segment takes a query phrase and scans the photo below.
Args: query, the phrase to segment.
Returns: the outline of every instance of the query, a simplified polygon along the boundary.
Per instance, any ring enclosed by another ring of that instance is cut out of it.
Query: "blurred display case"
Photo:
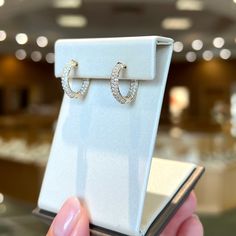
[[[43,176],[45,166],[48,158],[55,122],[57,115],[57,111],[54,107],[46,106],[33,106],[26,112],[20,112],[22,113],[4,115],[0,116],[0,192],[28,202],[36,202],[37,200]]]
[[[226,133],[188,133],[178,128],[174,128],[167,132],[163,132],[159,135],[155,155],[164,157],[197,163],[203,165],[206,169],[205,173],[195,190],[198,198],[198,212],[206,214],[217,214],[236,207],[236,191],[235,187],[236,175],[236,143],[234,138]]]

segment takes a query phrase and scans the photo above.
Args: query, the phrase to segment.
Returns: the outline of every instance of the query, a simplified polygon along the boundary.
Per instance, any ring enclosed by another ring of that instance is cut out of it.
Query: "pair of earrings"
[[[122,70],[128,68],[123,63],[119,62],[118,62],[113,69],[111,75],[110,83],[111,91],[113,96],[118,102],[122,104],[126,104],[130,103],[135,100],[138,88],[138,81],[136,80],[131,80],[129,90],[126,96],[123,96],[120,91],[119,84],[119,79],[120,73]],[[78,67],[78,62],[74,61],[76,60],[71,60],[65,68],[64,67],[61,83],[62,81],[62,86],[66,94],[71,98],[83,98],[87,94],[90,83],[90,79],[82,79],[82,84],[79,90],[77,91],[73,91],[70,85],[70,74],[72,70]]]

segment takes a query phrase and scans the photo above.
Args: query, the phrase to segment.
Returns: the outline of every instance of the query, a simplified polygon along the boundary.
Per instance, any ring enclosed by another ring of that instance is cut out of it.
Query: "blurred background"
[[[44,235],[48,227],[30,215],[31,211],[36,205],[43,175],[63,94],[59,79],[54,78],[54,42],[60,38],[76,38],[157,35],[170,37],[175,40],[173,57],[166,89],[156,147],[155,156],[193,162],[206,166],[206,172],[196,189],[198,200],[198,212],[203,222],[206,235],[224,235],[229,236],[236,235],[236,68],[236,0],[83,0],[0,0],[0,235]]]

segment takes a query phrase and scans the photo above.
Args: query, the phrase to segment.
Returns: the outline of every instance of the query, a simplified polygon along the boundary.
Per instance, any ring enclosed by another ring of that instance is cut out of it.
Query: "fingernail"
[[[81,211],[81,207],[80,203],[78,199],[74,197],[72,197],[66,201],[59,212],[55,219],[53,223],[53,232],[55,236],[69,236],[79,219]]]
[[[196,214],[191,215],[195,218],[195,219],[200,220],[198,215]]]

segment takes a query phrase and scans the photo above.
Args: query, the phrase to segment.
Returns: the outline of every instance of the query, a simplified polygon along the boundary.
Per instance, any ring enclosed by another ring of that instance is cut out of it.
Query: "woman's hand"
[[[54,220],[46,236],[89,236],[89,222],[87,214],[85,209],[81,205],[78,199],[73,196],[66,201],[57,215]],[[193,192],[188,198],[175,215],[171,220],[165,229],[160,236],[203,236],[203,228],[201,223],[198,217],[194,213],[196,206],[196,198]]]
[[[82,207],[79,201],[76,197],[71,197],[66,201],[57,215],[54,220],[47,234],[47,236],[89,236],[89,222],[86,210]]]
[[[197,215],[194,214],[194,213],[196,209],[197,202],[195,194],[192,192],[190,195],[171,220],[163,231],[160,236],[203,236],[203,228],[201,223]]]

